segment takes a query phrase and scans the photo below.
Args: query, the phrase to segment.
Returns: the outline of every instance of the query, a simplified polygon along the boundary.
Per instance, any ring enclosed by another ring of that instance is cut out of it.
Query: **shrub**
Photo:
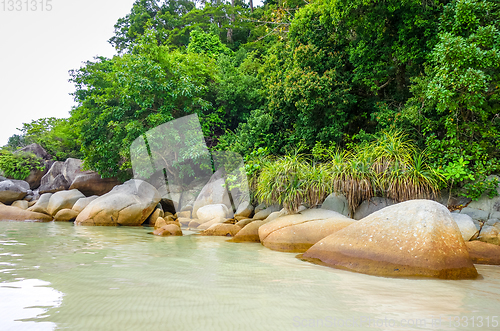
[[[0,169],[4,172],[5,176],[14,179],[23,180],[28,177],[31,171],[36,169],[43,170],[44,166],[44,162],[31,153],[14,153],[4,150],[0,151]]]

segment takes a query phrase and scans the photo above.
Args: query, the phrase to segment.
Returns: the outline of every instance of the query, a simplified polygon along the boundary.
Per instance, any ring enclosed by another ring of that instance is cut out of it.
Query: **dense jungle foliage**
[[[332,189],[349,195],[351,207],[373,194],[386,195],[397,200],[432,194],[439,189],[451,187],[472,198],[495,191],[496,179],[487,176],[500,173],[500,0],[269,0],[260,5],[241,1],[137,0],[128,15],[118,20],[109,41],[118,51],[113,58],[98,57],[86,61],[82,67],[70,71],[70,81],[75,84],[74,98],[78,106],[71,110],[69,119],[42,119],[25,124],[20,135],[13,136],[5,148],[12,150],[36,141],[56,158],[83,157],[86,166],[106,177],[116,176],[124,180],[131,176],[130,146],[137,137],[155,126],[189,114],[198,113],[209,148],[238,152],[245,157],[249,176],[260,176],[253,185],[260,200],[289,201],[289,210],[297,209],[294,198],[280,196],[281,192],[308,185],[314,188],[296,192],[313,205],[319,202],[306,194],[323,196]],[[352,184],[368,186],[359,192],[347,186]],[[352,180],[362,172],[372,180]],[[325,172],[329,177],[329,187],[321,185]],[[398,139],[400,145],[391,145],[388,135]],[[279,190],[265,190],[274,185],[283,185]],[[297,174],[290,177],[278,177],[279,173]],[[376,152],[385,145],[387,154]],[[276,178],[285,178],[282,183],[276,183]]]

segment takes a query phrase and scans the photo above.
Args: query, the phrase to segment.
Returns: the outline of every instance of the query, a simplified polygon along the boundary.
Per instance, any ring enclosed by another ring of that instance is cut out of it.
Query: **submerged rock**
[[[111,192],[97,198],[88,204],[78,216],[74,225],[110,225],[108,226],[119,225],[138,226],[143,223],[156,207],[161,198],[157,190],[150,184],[142,180],[132,179],[119,186],[115,186]]]
[[[275,250],[289,252],[304,252],[317,242],[325,237],[350,225],[356,221],[334,211],[323,209],[308,209],[298,214],[288,215],[280,217],[268,222],[258,229],[260,240],[265,247]]]
[[[156,229],[153,233],[154,235],[163,236],[183,236],[182,232],[181,227],[176,224],[165,224],[167,225],[164,225],[160,228]]]
[[[384,208],[345,228],[328,236],[311,247],[302,257],[310,261],[334,267],[373,275],[402,277],[419,276],[449,279],[465,279],[476,278],[478,274],[471,260],[459,229],[447,208],[436,202],[428,200],[411,200]]]

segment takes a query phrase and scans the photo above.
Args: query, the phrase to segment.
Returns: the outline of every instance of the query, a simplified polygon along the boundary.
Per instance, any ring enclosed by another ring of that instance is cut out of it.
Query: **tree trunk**
[[[253,4],[253,0],[249,0],[250,7],[251,9],[252,14],[254,10]]]
[[[229,43],[233,43],[233,31],[232,26],[235,20],[235,18],[234,13],[231,13],[230,16],[230,23],[231,27],[228,29],[227,34],[227,42]],[[235,0],[231,0],[231,5],[233,10],[234,10],[235,4]]]

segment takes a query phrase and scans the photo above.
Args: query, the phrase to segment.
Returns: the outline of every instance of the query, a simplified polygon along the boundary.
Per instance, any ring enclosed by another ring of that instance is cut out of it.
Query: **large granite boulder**
[[[428,200],[412,200],[390,206],[378,211],[347,227],[330,235],[318,242],[301,257],[310,261],[342,269],[380,276],[401,277],[421,276],[449,279],[467,279],[476,278],[478,274],[471,260],[459,229],[447,208],[437,202]]]
[[[371,199],[363,201],[356,209],[354,215],[353,219],[359,220],[371,214],[388,206],[395,204],[395,201],[391,199],[379,197],[372,197]]]
[[[70,189],[77,189],[87,196],[97,195],[99,196],[109,192],[117,185],[122,183],[115,178],[102,178],[98,173],[94,172],[88,172],[83,174],[77,175],[70,185]]]
[[[29,145],[28,145],[14,152],[15,153],[20,153],[24,152],[27,153],[31,153],[38,157],[38,158],[46,160],[50,160],[53,158],[46,151],[43,147],[38,144],[34,143]]]
[[[41,170],[37,169],[30,170],[30,173],[24,180],[29,183],[31,189],[35,189],[39,187],[41,182],[41,178],[46,174],[52,164],[51,157],[46,151],[43,147],[35,143],[34,143],[14,152],[15,153],[29,153],[33,154],[40,159],[44,161],[45,166]]]
[[[302,211],[298,214],[287,215],[268,222],[258,229],[260,240],[265,247],[275,250],[289,252],[304,252],[320,240],[331,234],[344,228],[356,222],[354,220],[334,211],[323,209],[310,209]]]
[[[72,190],[64,191],[60,191],[55,193],[50,197],[49,202],[47,206],[47,211],[50,215],[55,216],[57,212],[63,209],[72,209],[73,205],[80,199],[85,197],[79,190],[74,189]]]
[[[23,199],[27,194],[30,188],[28,183],[23,181],[10,179],[6,179],[0,182],[0,202],[6,204],[10,204],[15,201]]]
[[[68,158],[65,162],[58,161],[54,162],[46,174],[42,177],[40,187],[39,189],[40,193],[52,193],[63,190],[73,189],[77,189],[86,196],[101,195],[109,192],[112,188],[120,183],[119,181],[113,178],[108,178],[104,179],[97,173],[93,171],[86,171],[82,170],[83,162],[82,160],[72,158]]]
[[[52,221],[52,217],[48,215],[40,213],[32,212],[27,210],[23,210],[19,208],[11,206],[7,206],[0,203],[0,221],[35,221],[48,222]]]
[[[227,218],[229,213],[229,211],[226,205],[222,204],[209,204],[211,205],[206,205],[198,209],[196,214],[198,219],[199,219],[200,224],[210,221],[215,218]],[[178,216],[181,217],[183,216]]]
[[[155,209],[161,198],[157,190],[150,184],[142,180],[132,179],[119,186],[115,186],[111,191],[90,202],[78,216],[75,221],[75,225],[119,225],[138,226],[142,224]]]
[[[55,192],[69,189],[70,183],[67,179],[62,172],[64,166],[64,162],[56,161],[52,165],[46,174],[42,177],[39,189],[40,194],[47,193],[55,193]]]
[[[222,170],[218,170],[212,175],[210,179],[202,189],[194,202],[192,211],[193,215],[197,215],[198,209],[208,205],[212,205],[221,204],[225,205],[230,213],[227,217],[232,217],[233,213],[232,211],[232,207],[228,192],[226,188]]]
[[[30,185],[30,189],[34,190],[35,189],[39,187],[41,183],[41,180],[46,173],[48,172],[50,162],[46,162],[45,166],[40,170],[38,169],[33,169],[31,170],[29,175],[24,179]]]
[[[49,214],[47,210],[47,209],[52,193],[43,193],[39,198],[34,205],[28,208],[28,211]]]
[[[466,242],[466,244],[470,257],[475,264],[479,264],[500,265],[500,246],[479,241],[469,241],[471,242]]]

